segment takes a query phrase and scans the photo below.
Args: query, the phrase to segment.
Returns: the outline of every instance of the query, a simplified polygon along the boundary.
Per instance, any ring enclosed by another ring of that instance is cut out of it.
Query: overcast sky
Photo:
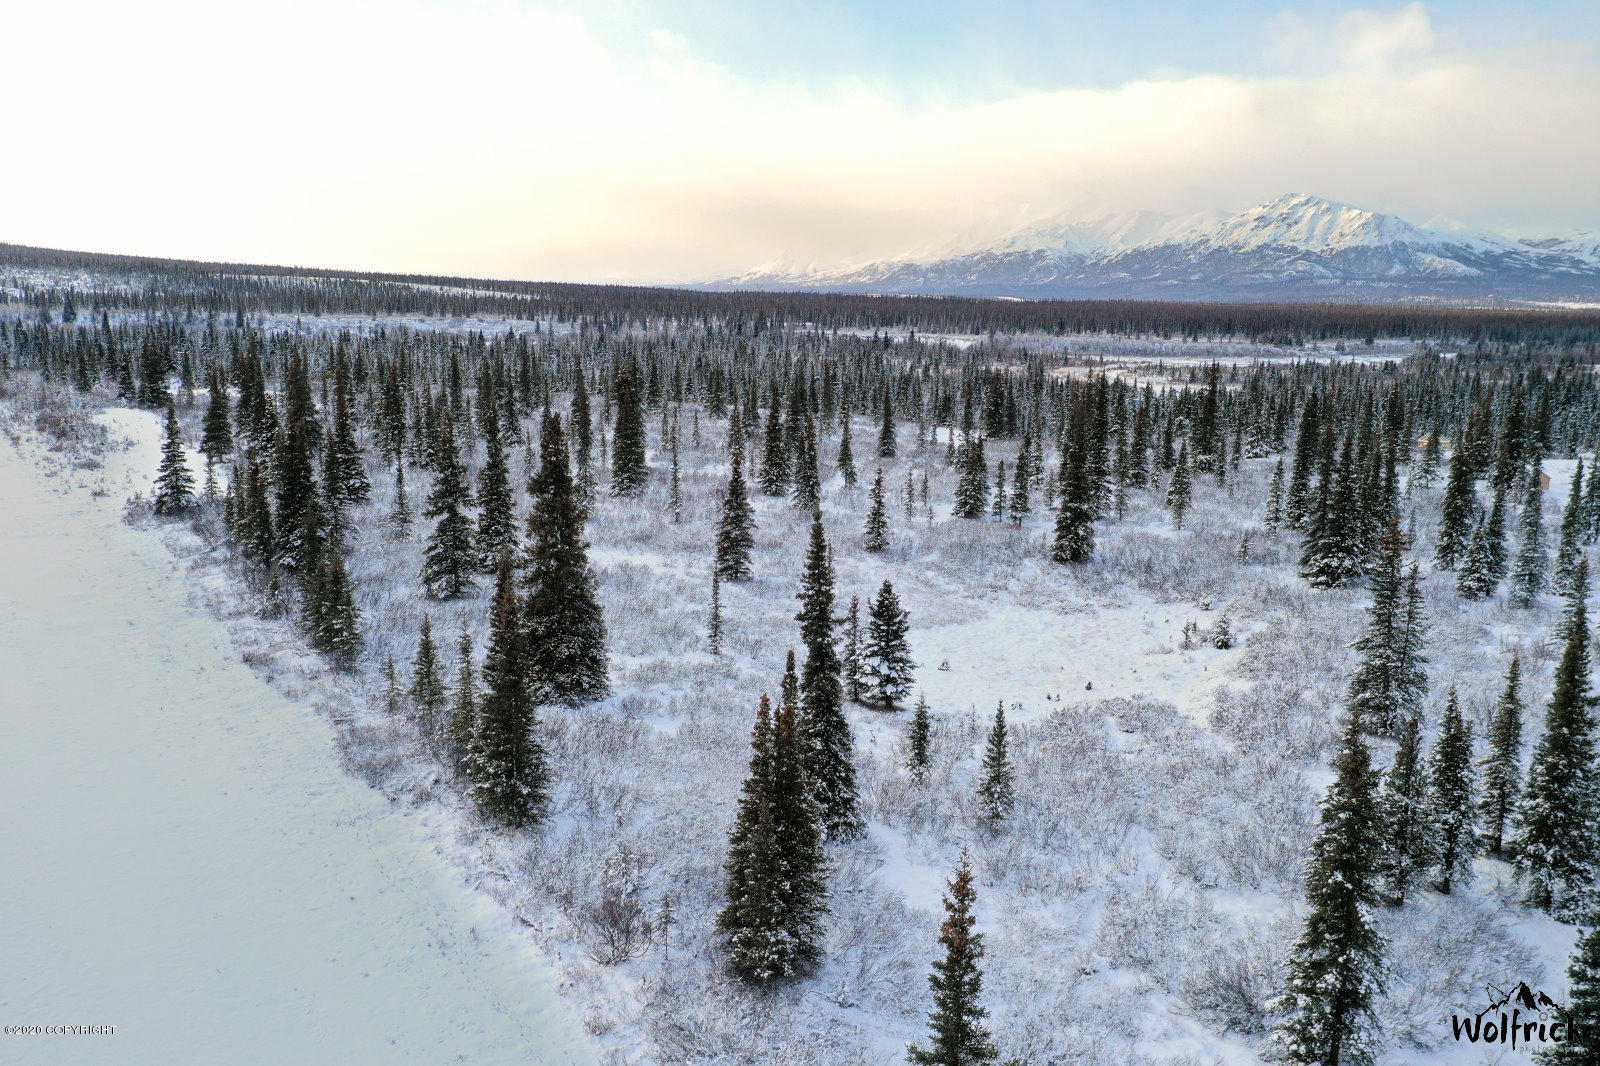
[[[1429,222],[1440,215],[1519,233],[1600,227],[1600,3],[1454,3],[1359,8],[1327,3],[853,2],[765,5],[742,0],[526,0],[279,0],[269,3],[54,0],[11,7],[6,16],[7,151],[0,158],[0,241],[204,258],[570,280],[685,281],[739,272],[764,263],[857,263],[1073,207],[1235,210],[1289,192],[1308,192]]]

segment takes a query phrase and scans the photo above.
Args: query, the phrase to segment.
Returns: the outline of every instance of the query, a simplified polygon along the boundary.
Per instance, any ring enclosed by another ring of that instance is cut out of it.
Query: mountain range
[[[1025,297],[1125,297],[1195,299],[1339,299],[1434,298],[1495,300],[1600,299],[1600,231],[1517,239],[1452,223],[1419,226],[1398,217],[1304,194],[1292,194],[1232,215],[1210,213],[1177,218],[1148,210],[1053,216],[993,240],[950,244],[940,249],[841,269],[766,267],[710,284],[712,288]]]

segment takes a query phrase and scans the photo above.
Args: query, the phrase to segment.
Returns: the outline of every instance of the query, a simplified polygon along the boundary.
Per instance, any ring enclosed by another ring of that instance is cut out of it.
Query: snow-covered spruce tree
[[[840,422],[840,440],[836,460],[836,465],[846,488],[853,488],[858,482],[858,473],[854,461],[851,431],[851,420],[847,409],[843,412]]]
[[[526,542],[521,563],[521,579],[526,599],[521,613],[524,621],[526,678],[535,701],[575,705],[602,698],[609,689],[606,628],[588,558],[583,514],[574,483],[559,414],[547,415],[541,433],[541,466],[529,487],[531,499]]]
[[[1584,916],[1583,922],[1587,927],[1579,937],[1568,965],[1569,990],[1565,1007],[1553,1021],[1565,1022],[1564,1040],[1548,1042],[1536,1052],[1536,1061],[1542,1066],[1600,1066],[1600,910],[1592,909]]]
[[[1420,718],[1415,712],[1407,720],[1400,734],[1393,762],[1384,777],[1378,800],[1378,818],[1382,833],[1382,847],[1377,866],[1382,877],[1385,902],[1392,906],[1403,906],[1424,871],[1433,865],[1435,837],[1431,834],[1429,812],[1427,808],[1427,780],[1421,759]]]
[[[953,517],[968,519],[980,519],[986,514],[989,494],[988,469],[984,451],[984,441],[982,437],[976,437],[971,440],[965,441],[960,462],[961,467],[954,502]]]
[[[1513,654],[1506,676],[1506,684],[1489,724],[1487,739],[1488,749],[1481,762],[1481,794],[1478,804],[1478,822],[1481,843],[1486,854],[1498,858],[1505,854],[1506,832],[1521,790],[1521,763],[1522,705],[1519,693],[1520,675],[1520,659]]]
[[[975,931],[976,894],[968,861],[965,852],[944,896],[945,918],[938,941],[944,950],[943,957],[935,960],[929,980],[935,1005],[929,1015],[929,1044],[908,1046],[908,1061],[919,1066],[977,1066],[997,1060],[998,1053],[984,1022],[988,1013],[981,1003],[983,977],[981,964],[984,953],[983,936]]]
[[[669,513],[674,524],[683,524],[683,503],[681,469],[680,442],[678,424],[675,418],[669,440],[670,475],[668,505]]]
[[[432,595],[445,599],[459,597],[473,588],[472,574],[478,564],[472,520],[466,515],[469,493],[450,418],[441,419],[436,447],[435,479],[424,515],[436,523],[425,548],[422,580]]]
[[[1002,700],[997,706],[992,725],[987,737],[982,764],[982,777],[978,790],[980,812],[985,822],[993,828],[1009,816],[1014,805],[1014,791],[1013,774],[1007,750],[1007,728],[1004,713],[1004,705]]]
[[[234,536],[246,559],[257,566],[266,567],[273,563],[277,550],[277,541],[265,474],[260,463],[255,461],[253,451],[246,459],[242,472],[237,467],[231,488],[238,494]]]
[[[908,731],[907,742],[907,768],[913,780],[920,785],[926,781],[930,758],[931,726],[930,708],[924,695],[919,693]]]
[[[1378,902],[1377,871],[1379,823],[1376,810],[1374,776],[1358,715],[1349,713],[1334,768],[1336,776],[1322,804],[1319,828],[1306,874],[1307,910],[1304,926],[1288,961],[1287,988],[1273,1005],[1283,1015],[1273,1035],[1274,1050],[1285,1061],[1306,1066],[1369,1066],[1378,1034],[1374,1003],[1383,990],[1385,946],[1369,915]]]
[[[194,503],[194,479],[188,468],[184,453],[183,438],[174,407],[169,401],[167,408],[162,453],[153,490],[154,511],[157,515],[170,516],[185,513]]]
[[[1509,571],[1508,562],[1508,551],[1505,532],[1505,507],[1504,492],[1497,491],[1485,520],[1485,533],[1489,563],[1489,572],[1496,584],[1507,576]]]
[[[1442,569],[1453,569],[1466,550],[1477,506],[1475,491],[1475,476],[1466,447],[1459,445],[1452,450],[1442,504],[1441,519],[1435,542],[1435,556],[1437,565]]]
[[[457,775],[467,779],[469,788],[477,739],[479,698],[471,635],[464,629],[459,639],[457,653],[458,664],[457,681],[444,728],[443,745],[447,763]]]
[[[485,462],[479,474],[477,498],[480,507],[475,540],[479,569],[485,572],[494,572],[502,555],[517,552],[517,540],[515,508],[499,418],[495,405],[491,403],[485,406],[483,424],[486,454]]]
[[[1494,594],[1498,583],[1493,573],[1494,564],[1491,529],[1487,519],[1480,519],[1475,525],[1465,554],[1461,562],[1457,580],[1457,592],[1463,599],[1472,600],[1484,599]]]
[[[324,466],[331,499],[341,506],[364,502],[370,498],[370,484],[360,446],[357,441],[350,407],[349,389],[343,359],[335,359],[333,424],[330,430]]]
[[[1536,745],[1517,815],[1514,842],[1515,865],[1528,904],[1564,920],[1573,920],[1588,907],[1597,852],[1597,790],[1594,775],[1595,741],[1589,678],[1587,615],[1588,570],[1581,558],[1575,568],[1570,602],[1562,626],[1564,650],[1558,666],[1541,738]]]
[[[351,670],[363,644],[359,626],[359,610],[355,605],[348,575],[340,551],[332,550],[325,553],[312,580],[308,582],[305,592],[309,608],[307,620],[313,646],[325,654],[341,670]]]
[[[842,668],[834,636],[834,575],[820,511],[814,511],[809,544],[802,575],[798,620],[807,655],[799,679],[800,705],[804,712],[807,775],[826,836],[831,840],[858,836],[865,828],[859,810],[853,753],[853,736],[843,710]]]
[[[1031,455],[1027,460],[1022,457],[1030,454],[1026,451],[1028,444],[1025,436],[1013,479],[1013,484],[1007,505],[1006,516],[1018,527],[1032,510],[1030,495],[1031,467]]]
[[[1470,883],[1472,876],[1472,860],[1476,854],[1475,811],[1471,762],[1472,750],[1472,728],[1462,718],[1456,694],[1452,688],[1428,768],[1427,810],[1432,853],[1437,868],[1433,888],[1448,895],[1456,885]]]
[[[549,770],[545,750],[538,738],[534,704],[522,655],[522,625],[510,554],[503,555],[498,569],[490,619],[490,643],[483,669],[483,697],[478,712],[470,770],[472,799],[481,815],[503,826],[519,828],[537,824],[545,817],[549,790]]]
[[[1301,560],[1301,573],[1314,588],[1342,587],[1363,573],[1369,545],[1366,541],[1357,482],[1359,478],[1352,442],[1347,438],[1337,462],[1328,467],[1319,487],[1316,508],[1307,525]]]
[[[753,546],[754,516],[748,497],[739,453],[736,449],[732,456],[732,468],[716,532],[714,567],[723,581],[747,581],[752,575],[750,555]]]
[[[863,649],[863,660],[867,683],[867,703],[883,708],[895,708],[910,690],[915,664],[911,661],[908,641],[909,619],[889,581],[885,579],[876,597],[869,606],[866,638]]]
[[[611,481],[612,494],[621,497],[639,496],[643,491],[648,480],[643,415],[637,380],[637,366],[629,359],[617,371],[614,382],[616,412]]]
[[[762,442],[762,460],[756,476],[759,489],[764,495],[779,496],[785,494],[790,478],[789,460],[790,453],[784,442],[779,390],[775,379],[771,387],[771,397]]]
[[[1570,595],[1574,585],[1574,573],[1582,554],[1583,526],[1582,505],[1579,493],[1582,483],[1582,462],[1580,458],[1573,477],[1568,499],[1564,508],[1559,530],[1558,542],[1551,582],[1553,588],[1562,595]]]
[[[1348,686],[1348,704],[1370,730],[1389,736],[1417,709],[1426,690],[1425,659],[1421,654],[1420,590],[1414,573],[1408,583],[1401,570],[1404,538],[1396,524],[1392,524],[1379,542],[1372,581],[1373,600],[1369,607],[1367,631],[1352,645],[1361,658]]]
[[[1267,507],[1264,517],[1264,525],[1269,531],[1276,532],[1285,524],[1284,501],[1284,460],[1280,457],[1275,464],[1269,487]]]
[[[1176,464],[1165,499],[1166,505],[1171,515],[1174,529],[1181,529],[1184,518],[1191,504],[1192,490],[1188,449],[1188,442],[1184,441],[1180,448]]]
[[[726,900],[716,920],[731,968],[747,981],[762,985],[806,972],[821,955],[821,918],[826,912],[825,868],[816,813],[805,785],[803,747],[792,708],[780,707],[774,717],[767,698],[762,696],[752,735],[752,758],[729,841],[726,863]]]
[[[881,459],[895,458],[896,452],[896,436],[892,398],[890,389],[886,383],[882,390],[882,403],[880,429],[876,456]]]
[[[413,517],[406,488],[403,459],[397,458],[395,462],[395,500],[393,508],[388,517],[389,526],[393,535],[397,538],[403,538],[409,535]]]
[[[844,645],[842,663],[842,675],[845,697],[852,702],[860,702],[863,694],[864,657],[864,644],[860,621],[859,597],[852,595],[849,609],[844,622]]]
[[[884,495],[882,467],[878,467],[870,493],[870,505],[863,533],[863,546],[866,551],[875,553],[883,551],[888,545],[888,523]]]
[[[448,695],[429,616],[425,612],[420,629],[417,651],[412,663],[412,682],[409,690],[414,716],[425,738],[431,743],[437,743],[441,734]]]
[[[714,656],[720,656],[722,651],[723,631],[723,624],[720,585],[720,574],[713,568],[707,639],[707,651]]]
[[[804,418],[796,445],[795,458],[795,472],[792,499],[794,505],[805,510],[815,508],[820,502],[821,486],[816,445],[814,424],[808,412]]]
[[[1540,464],[1536,461],[1530,468],[1520,525],[1520,545],[1511,579],[1512,593],[1509,600],[1514,607],[1529,608],[1544,589],[1548,564],[1548,558],[1543,538],[1542,505],[1543,495]]]
[[[212,364],[207,371],[207,385],[209,396],[208,407],[204,418],[201,451],[216,463],[234,452],[233,432],[228,390],[224,387],[216,364]]]
[[[1315,509],[1315,498],[1312,492],[1312,479],[1319,460],[1319,445],[1323,436],[1323,429],[1319,414],[1319,396],[1314,390],[1308,398],[1302,412],[1297,434],[1292,471],[1286,492],[1285,505],[1285,525],[1292,529],[1299,529],[1309,520]]]
[[[1093,555],[1095,542],[1093,521],[1096,513],[1094,488],[1086,466],[1085,448],[1080,438],[1071,449],[1062,468],[1060,480],[1061,498],[1055,521],[1051,549],[1051,558],[1059,564],[1074,564],[1086,561]]]

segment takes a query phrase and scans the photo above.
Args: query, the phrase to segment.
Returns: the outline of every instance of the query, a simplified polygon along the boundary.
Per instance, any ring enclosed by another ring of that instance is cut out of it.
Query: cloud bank
[[[1450,49],[1423,6],[1351,11],[1323,25],[1285,14],[1263,29],[1263,56],[1276,74],[1158,76],[1107,89],[1036,92],[979,104],[909,105],[889,87],[864,81],[817,87],[744,81],[696,57],[693,43],[665,27],[634,43],[602,39],[575,14],[497,3],[408,0],[291,0],[248,8],[186,1],[140,5],[64,0],[13,12],[8,82],[14,99],[10,160],[0,171],[0,240],[183,256],[577,280],[673,281],[729,274],[772,259],[837,264],[891,255],[965,230],[1054,211],[1066,202],[1165,209],[1237,208],[1290,191],[1306,191],[1424,219],[1443,213],[1486,225],[1553,230],[1600,223],[1600,71],[1582,43],[1489,54]]]

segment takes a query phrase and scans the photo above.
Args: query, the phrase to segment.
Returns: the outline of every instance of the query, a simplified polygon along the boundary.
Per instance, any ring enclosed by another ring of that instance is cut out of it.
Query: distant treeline
[[[586,323],[608,329],[675,323],[713,325],[747,336],[797,326],[837,329],[891,329],[970,334],[1029,332],[1049,334],[1096,333],[1167,338],[1212,338],[1291,345],[1342,338],[1369,341],[1381,338],[1427,339],[1451,344],[1577,348],[1593,353],[1600,344],[1600,310],[1567,308],[1487,308],[1422,305],[1302,303],[1205,303],[1150,300],[1023,300],[922,296],[894,297],[830,293],[704,291],[633,286],[575,284],[190,261],[47,249],[0,243],[0,270],[91,271],[99,278],[81,287],[38,284],[18,277],[24,300],[42,310],[61,307],[70,291],[79,310],[118,308],[181,315],[324,315],[335,314],[537,318]]]

